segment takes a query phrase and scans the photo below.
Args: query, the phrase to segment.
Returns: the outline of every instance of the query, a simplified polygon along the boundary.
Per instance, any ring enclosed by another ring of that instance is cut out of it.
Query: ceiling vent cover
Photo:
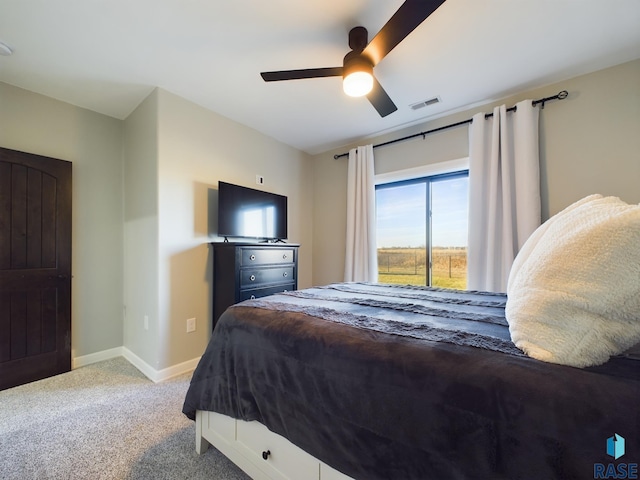
[[[440,97],[435,97],[419,102],[410,105],[411,110],[417,110],[424,107],[436,104],[441,102],[441,101]]]

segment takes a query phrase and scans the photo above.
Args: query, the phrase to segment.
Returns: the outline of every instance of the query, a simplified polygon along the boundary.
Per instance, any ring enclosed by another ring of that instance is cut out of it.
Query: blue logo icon
[[[610,463],[606,464],[600,463],[594,463],[594,479],[613,479],[638,480],[638,463],[630,463],[620,462],[618,463]],[[625,455],[625,438],[615,432],[612,437],[607,438],[606,443],[606,453],[616,460]]]
[[[607,438],[607,454],[615,459],[619,458],[625,454],[625,438],[617,434],[614,434],[614,436]]]

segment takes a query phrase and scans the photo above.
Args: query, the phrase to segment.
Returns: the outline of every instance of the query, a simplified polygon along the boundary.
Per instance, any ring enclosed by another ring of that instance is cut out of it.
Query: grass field
[[[420,285],[427,285],[426,250],[417,248],[383,248],[378,250],[378,282],[385,283]],[[465,248],[434,248],[432,254],[432,286],[447,288],[466,289],[467,254]]]

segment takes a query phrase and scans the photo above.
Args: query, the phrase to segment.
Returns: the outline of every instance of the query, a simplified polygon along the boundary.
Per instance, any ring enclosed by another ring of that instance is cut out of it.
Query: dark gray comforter
[[[257,420],[331,466],[357,479],[592,479],[594,463],[640,462],[640,362],[619,358],[597,368],[581,369],[544,363],[524,356],[511,342],[504,317],[505,295],[480,292],[461,292],[425,288],[351,283],[308,289],[244,302],[228,309],[219,320],[206,351],[195,372],[182,411],[193,420],[196,409],[214,411],[245,420]],[[627,454],[616,461],[606,454],[606,439],[616,433],[626,439]]]

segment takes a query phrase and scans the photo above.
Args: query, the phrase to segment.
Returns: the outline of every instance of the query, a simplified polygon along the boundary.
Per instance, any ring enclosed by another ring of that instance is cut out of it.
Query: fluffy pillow
[[[640,341],[640,205],[629,205],[618,198],[591,195],[566,208],[539,227],[525,243],[515,259],[510,274],[507,290],[506,316],[513,342],[528,355],[539,360],[579,367],[598,365],[606,362],[611,356],[620,354]]]

